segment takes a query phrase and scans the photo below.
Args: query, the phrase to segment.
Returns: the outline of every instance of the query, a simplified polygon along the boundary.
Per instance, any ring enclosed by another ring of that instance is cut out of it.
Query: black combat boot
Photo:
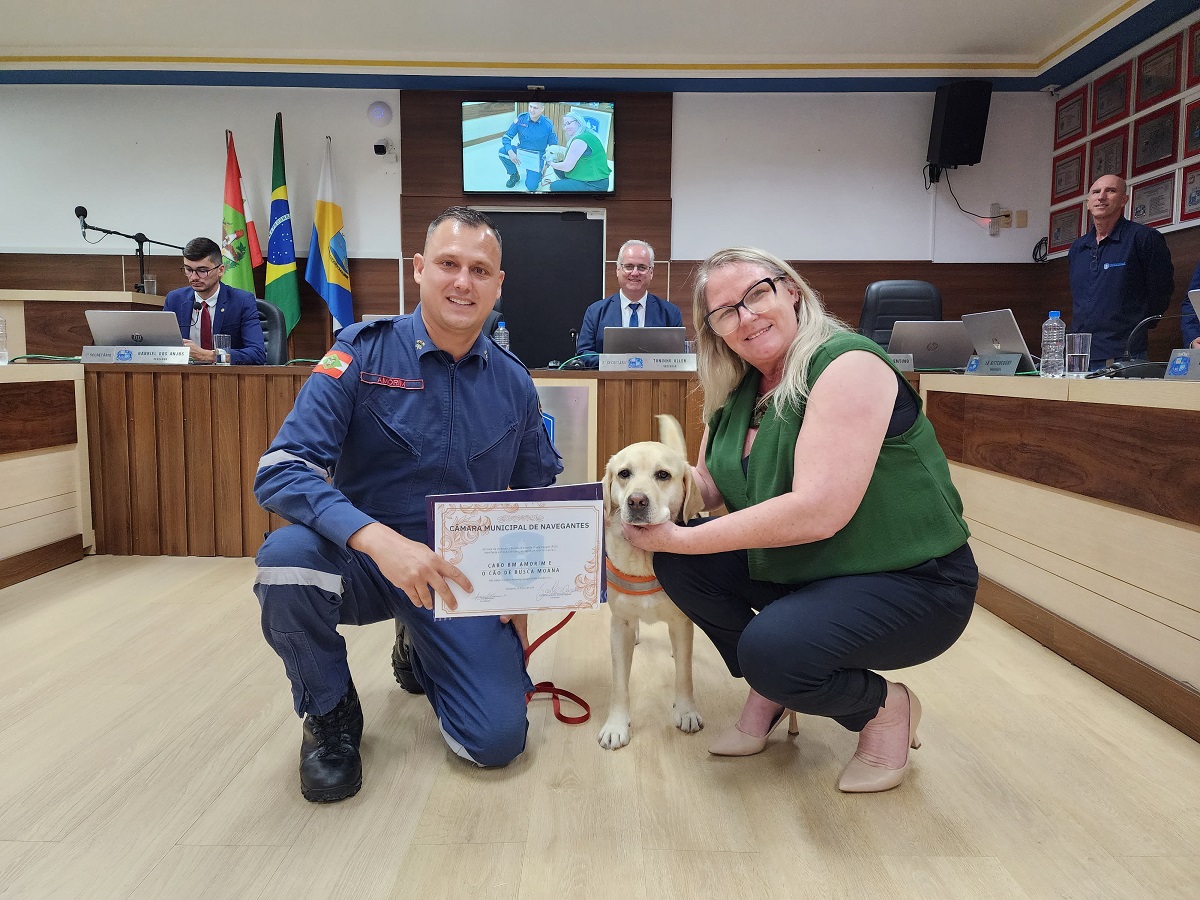
[[[359,749],[363,727],[363,714],[352,679],[348,685],[346,693],[335,707],[324,715],[308,715],[304,718],[300,768],[301,792],[305,799],[311,802],[331,802],[354,796],[361,789],[362,773]]]
[[[392,665],[395,679],[405,691],[411,694],[424,694],[425,690],[416,676],[412,666],[411,649],[407,642],[404,626],[397,619],[396,626],[396,640],[392,653]]]

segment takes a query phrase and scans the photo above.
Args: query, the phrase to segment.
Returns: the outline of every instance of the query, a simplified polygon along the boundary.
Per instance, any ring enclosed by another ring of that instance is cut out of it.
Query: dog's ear
[[[684,495],[681,513],[681,524],[685,524],[697,516],[704,509],[704,501],[699,484],[693,476],[691,465],[685,465],[683,478],[684,484]]]
[[[613,470],[611,459],[609,463],[606,467],[602,482],[603,504],[604,519],[607,523],[615,513],[617,508],[617,504],[612,492]]]

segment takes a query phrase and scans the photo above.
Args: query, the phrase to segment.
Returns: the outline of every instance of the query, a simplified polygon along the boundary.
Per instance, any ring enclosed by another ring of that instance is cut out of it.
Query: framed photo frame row
[[[1124,123],[1054,157],[1052,168],[1051,205],[1084,195],[1089,184],[1104,175],[1116,175],[1127,180],[1200,154],[1200,97],[1183,104],[1174,104],[1154,110],[1128,123]],[[1183,130],[1182,149],[1179,138],[1180,126]]]
[[[1096,133],[1134,113],[1147,110],[1200,83],[1200,22],[1195,22],[1184,32],[1178,33],[1100,76],[1094,81],[1059,99],[1055,111],[1054,150],[1058,150],[1089,134]]]
[[[1126,213],[1130,220],[1153,228],[1174,222],[1177,172],[1173,171],[1132,183],[1129,188],[1129,203]],[[1050,212],[1048,252],[1053,253],[1069,249],[1071,244],[1092,225],[1084,202],[1077,202]],[[1200,161],[1184,168],[1178,173],[1179,221],[1191,221],[1200,219]]]

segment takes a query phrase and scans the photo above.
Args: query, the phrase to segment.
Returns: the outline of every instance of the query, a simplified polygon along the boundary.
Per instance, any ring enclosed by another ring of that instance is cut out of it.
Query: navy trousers
[[[404,624],[412,643],[414,670],[439,721],[446,743],[459,755],[482,766],[505,765],[525,748],[527,725],[525,695],[533,686],[526,672],[522,644],[511,623],[502,625],[495,616],[435,621],[431,611],[416,606],[383,576],[369,556],[337,545],[303,525],[290,525],[270,534],[258,554],[255,593],[261,603],[263,635],[282,660],[292,687],[296,713],[324,714],[333,708],[345,693],[350,679],[345,642],[336,629],[343,624],[362,625],[399,618]]]
[[[860,731],[876,714],[886,698],[886,681],[870,669],[899,669],[922,663],[946,651],[964,631],[973,610],[978,574],[970,548],[966,545],[945,556],[902,571],[837,577],[797,586],[751,580],[746,550],[704,555],[654,554],[654,569],[662,587],[679,608],[710,637],[734,677],[744,677],[757,693],[796,712],[830,717],[850,731]]]

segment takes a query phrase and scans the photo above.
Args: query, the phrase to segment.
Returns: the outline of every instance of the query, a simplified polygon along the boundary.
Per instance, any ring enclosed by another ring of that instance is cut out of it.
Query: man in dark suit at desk
[[[190,286],[169,292],[164,301],[164,309],[176,314],[192,362],[212,364],[215,360],[212,339],[213,334],[228,334],[231,338],[230,362],[235,365],[262,365],[266,360],[264,339],[255,298],[251,293],[221,283],[220,278],[224,271],[220,246],[210,239],[199,237],[188,242],[183,251],[183,269]]]
[[[616,275],[620,291],[590,305],[586,311],[577,341],[577,355],[582,356],[585,367],[598,367],[598,359],[595,355],[603,352],[604,327],[643,327],[682,326],[682,314],[677,306],[648,292],[653,277],[654,257],[653,248],[644,241],[631,240],[623,244],[617,256]]]

